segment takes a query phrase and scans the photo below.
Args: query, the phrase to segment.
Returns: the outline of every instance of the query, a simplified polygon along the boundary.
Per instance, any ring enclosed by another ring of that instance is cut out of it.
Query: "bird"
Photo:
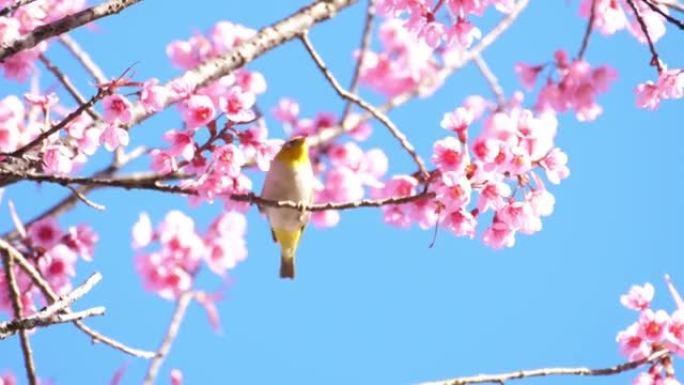
[[[312,203],[315,179],[311,162],[309,158],[309,147],[305,136],[296,136],[285,142],[279,151],[272,160],[266,176],[261,195],[263,199],[279,201],[292,201],[301,205],[303,209],[263,206],[259,209],[265,214],[270,224],[273,241],[280,245],[281,253],[280,278],[295,279],[295,256],[298,244],[311,215],[309,211],[304,210],[304,206]]]

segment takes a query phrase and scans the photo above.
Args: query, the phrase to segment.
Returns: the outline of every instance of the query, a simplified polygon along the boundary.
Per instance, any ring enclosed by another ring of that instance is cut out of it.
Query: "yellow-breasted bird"
[[[314,178],[312,167],[308,154],[309,148],[305,137],[295,137],[286,142],[271,162],[265,181],[261,196],[267,200],[291,201],[307,205],[311,203],[313,198]],[[281,256],[280,277],[293,279],[295,275],[295,253],[303,231],[310,217],[310,212],[291,208],[281,208],[265,206],[261,208],[269,220],[274,242],[279,243],[281,248]]]

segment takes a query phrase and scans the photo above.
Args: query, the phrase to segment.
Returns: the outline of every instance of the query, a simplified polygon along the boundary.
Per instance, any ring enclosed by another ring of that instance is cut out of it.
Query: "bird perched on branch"
[[[292,201],[302,205],[309,205],[313,198],[314,178],[313,171],[308,152],[309,148],[305,137],[295,137],[286,142],[271,162],[265,181],[261,196],[265,199],[279,201]],[[269,221],[274,242],[278,243],[281,248],[281,256],[280,277],[293,279],[295,275],[295,253],[302,234],[311,214],[303,209],[263,206],[259,209],[266,215]]]

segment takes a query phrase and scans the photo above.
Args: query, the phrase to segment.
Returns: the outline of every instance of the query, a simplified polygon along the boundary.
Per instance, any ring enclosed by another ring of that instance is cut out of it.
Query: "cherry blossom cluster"
[[[492,109],[485,115],[488,105],[483,98],[476,96],[469,97],[462,106],[444,115],[441,126],[452,134],[434,142],[432,160],[436,167],[432,172],[428,181],[420,181],[416,175],[399,175],[391,178],[375,192],[375,197],[407,196],[421,191],[421,184],[428,183],[428,191],[435,193],[435,199],[426,198],[416,203],[383,207],[384,218],[387,223],[404,228],[415,222],[424,229],[439,225],[448,229],[458,236],[475,237],[478,220],[491,213],[490,223],[482,236],[484,243],[494,248],[514,246],[516,233],[532,234],[542,229],[541,218],[552,213],[555,201],[539,174],[543,172],[550,183],[557,184],[569,175],[567,155],[554,144],[558,124],[555,115],[548,113],[537,113],[521,107],[521,95],[505,109]],[[473,140],[469,139],[473,122],[483,119],[483,129]]]
[[[202,266],[206,266],[214,273],[220,276],[224,276],[248,255],[244,237],[246,232],[246,217],[237,211],[228,211],[218,216],[203,235],[197,232],[193,219],[179,211],[174,210],[167,213],[164,219],[153,230],[149,215],[142,213],[132,229],[133,248],[137,250],[136,267],[141,277],[145,288],[167,299],[176,299],[182,293],[192,289],[194,279]],[[212,296],[202,294],[199,302],[208,306],[212,304]],[[160,246],[154,251],[149,250],[153,242]]]
[[[54,219],[49,216],[32,224],[26,229],[27,237],[14,245],[41,274],[55,292],[59,295],[64,295],[72,290],[72,280],[76,274],[76,267],[79,257],[88,262],[93,258],[94,248],[99,236],[87,225],[71,226],[64,231]],[[20,291],[20,298],[26,315],[34,312],[41,305],[46,304],[38,288],[24,271],[15,264],[14,271]],[[4,271],[0,271],[0,310],[12,313],[11,299]]]
[[[579,9],[582,17],[589,18],[592,11],[592,3],[594,3],[594,20],[593,24],[602,34],[611,35],[623,30],[627,30],[642,43],[646,44],[647,40],[637,20],[631,7],[626,0],[582,0]],[[641,0],[635,0],[634,4],[647,28],[650,37],[653,42],[656,42],[666,34],[666,23],[664,18],[652,9]],[[669,14],[668,8],[664,5],[657,2],[653,2],[663,13]]]
[[[86,4],[86,0],[38,0],[22,6],[8,16],[0,16],[0,45],[5,45],[25,35],[40,26],[54,21],[83,9]],[[34,63],[40,54],[46,50],[48,43],[44,40],[34,48],[22,51],[4,60],[0,65],[5,78],[22,82],[26,80],[35,70]],[[0,0],[0,9],[14,5],[17,0]]]
[[[474,40],[481,37],[481,31],[469,21],[469,16],[482,16],[489,7],[493,7],[502,12],[510,12],[515,2],[511,0],[408,0],[379,0],[376,5],[380,13],[393,18],[400,18],[401,26],[432,48],[437,48],[443,44],[460,48],[468,48]]]
[[[684,302],[668,277],[666,277],[667,284],[677,306],[677,310],[670,312],[660,309],[653,309],[651,305],[655,292],[653,285],[647,283],[642,286],[632,286],[627,294],[621,296],[621,302],[626,308],[639,312],[638,320],[624,330],[619,332],[616,339],[620,347],[620,351],[631,361],[642,359],[662,349],[666,349],[672,354],[684,358]],[[676,379],[671,357],[667,357],[651,365],[649,369],[639,374],[633,384],[637,385],[679,385],[679,381]]]
[[[318,181],[315,194],[315,203],[335,203],[359,200],[366,196],[366,188],[376,188],[382,185],[380,179],[388,170],[388,160],[383,150],[376,148],[365,151],[355,142],[366,140],[371,134],[372,129],[369,123],[360,123],[347,133],[354,141],[347,141],[343,143],[333,142],[320,147],[312,148],[310,155],[313,163],[314,173]],[[285,125],[286,130],[292,135],[314,136],[323,130],[333,127],[338,123],[338,119],[331,113],[320,113],[313,119],[299,117],[299,106],[295,101],[288,99],[282,99],[273,111],[274,117]],[[337,225],[340,219],[339,211],[333,210],[312,212],[312,223],[319,227],[331,227]]]
[[[596,102],[597,95],[606,92],[611,82],[617,78],[617,73],[611,67],[605,66],[592,67],[587,61],[580,59],[570,60],[565,50],[558,50],[554,55],[554,62],[544,65],[531,65],[520,63],[515,66],[515,70],[525,88],[531,90],[535,87],[538,77],[547,66],[551,67],[545,83],[541,89],[535,107],[538,112],[547,112],[560,113],[573,110],[577,119],[582,122],[595,120],[603,111],[602,107]]]
[[[637,105],[642,108],[655,109],[659,106],[662,99],[681,99],[684,95],[684,69],[663,69],[655,83],[651,81],[639,84],[636,89]]]
[[[418,85],[422,84],[431,79],[436,79],[436,75],[439,69],[439,65],[434,59],[434,53],[431,47],[405,29],[401,21],[397,19],[387,19],[380,27],[378,33],[383,50],[377,53],[369,49],[365,52],[360,70],[360,82],[378,92],[390,97],[416,89]],[[440,84],[433,84],[435,88]]]
[[[271,159],[279,149],[280,141],[269,139],[267,128],[256,107],[256,96],[266,91],[266,81],[261,74],[243,68],[191,93],[183,83],[176,83],[167,88],[160,86],[155,79],[146,82],[141,95],[141,103],[146,110],[158,111],[166,96],[178,101],[177,105],[183,121],[183,128],[169,130],[163,136],[169,147],[156,149],[150,152],[152,170],[164,174],[180,172],[194,176],[193,180],[186,181],[185,186],[194,188],[198,192],[200,199],[210,201],[217,197],[223,198],[227,205],[235,205],[228,197],[233,193],[243,193],[251,191],[251,181],[242,172],[243,166],[255,165],[262,170],[267,170]],[[223,21],[217,23],[206,36],[198,34],[188,40],[171,42],[167,48],[167,54],[174,65],[182,69],[190,69],[202,61],[225,53],[253,35],[255,31],[233,23]],[[200,143],[198,137],[210,137]],[[237,129],[242,125],[248,125],[247,129]]]

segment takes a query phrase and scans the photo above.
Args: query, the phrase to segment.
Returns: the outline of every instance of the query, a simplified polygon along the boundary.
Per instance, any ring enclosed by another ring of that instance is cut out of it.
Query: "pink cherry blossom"
[[[183,376],[182,372],[178,369],[172,369],[170,372],[171,385],[182,385],[183,381]]]
[[[648,356],[652,351],[651,347],[643,337],[640,332],[640,326],[638,323],[634,323],[624,330],[619,332],[616,339],[620,347],[620,352],[631,360],[637,360]]]
[[[292,125],[296,122],[298,117],[300,108],[298,103],[292,99],[282,98],[278,103],[272,110],[273,116],[282,123],[286,123]]]
[[[443,220],[442,225],[458,236],[466,236],[473,240],[475,236],[477,222],[475,217],[469,212],[461,209],[449,212],[447,212]]]
[[[463,172],[468,161],[468,155],[467,150],[457,138],[451,137],[446,137],[446,138],[436,141],[433,146],[433,152],[432,161],[441,171],[450,171]]]
[[[196,149],[192,131],[185,131],[169,130],[164,134],[164,138],[170,145],[168,153],[174,156],[179,156],[188,161],[194,157]]]
[[[172,154],[167,151],[158,149],[152,149],[150,152],[151,161],[150,168],[154,171],[160,174],[168,174],[177,171],[178,165],[175,158]]]
[[[158,85],[159,81],[155,78],[151,78],[143,83],[140,95],[140,102],[147,113],[160,111],[164,108],[166,101],[171,97],[171,92],[165,87]]]
[[[247,257],[247,250],[244,238],[246,230],[246,220],[243,214],[233,211],[229,211],[218,217],[211,226],[205,241],[209,250],[206,257],[207,264],[212,271],[219,275],[224,275],[228,269],[232,269]]]
[[[667,329],[669,321],[669,316],[667,312],[660,310],[654,311],[650,309],[642,310],[639,320],[639,333],[647,340],[653,342],[659,342]]]
[[[117,120],[122,123],[128,123],[132,117],[132,105],[130,101],[120,94],[114,94],[105,97],[102,102],[104,107],[104,118],[106,122],[113,123]]]
[[[554,184],[559,184],[561,180],[567,178],[570,173],[569,169],[567,166],[567,155],[557,148],[554,148],[545,158],[540,161],[540,165],[545,169],[548,180]]]
[[[121,146],[127,146],[129,142],[129,135],[127,130],[118,126],[117,122],[108,124],[100,136],[100,143],[109,151],[113,151]]]
[[[63,243],[74,252],[82,257],[86,261],[91,261],[94,253],[94,249],[99,237],[89,226],[86,225],[70,226],[67,233],[63,239]]]
[[[534,66],[523,63],[517,63],[514,68],[515,71],[519,77],[522,84],[528,90],[532,90],[536,83],[538,76],[543,69],[543,66],[539,65],[534,65]]]
[[[46,217],[30,225],[27,230],[32,243],[37,246],[47,249],[51,248],[60,242],[63,233],[61,229],[54,218],[50,217]]]
[[[620,301],[624,306],[630,309],[640,311],[648,309],[654,296],[654,287],[649,283],[647,283],[642,286],[632,286],[627,294],[621,296]]]
[[[494,220],[494,221],[490,227],[486,229],[483,235],[483,242],[487,245],[495,249],[500,249],[506,247],[513,247],[515,243],[515,230],[510,227],[505,223],[501,221]]]
[[[208,96],[202,95],[192,95],[183,104],[181,109],[183,116],[183,118],[189,128],[192,129],[205,125],[214,119],[215,113],[215,107],[212,101]]]
[[[48,147],[44,152],[42,161],[43,163],[43,169],[46,174],[67,174],[71,172],[73,168],[72,155],[66,147],[59,145],[54,145]]]
[[[220,109],[224,112],[229,120],[240,123],[248,122],[254,120],[256,114],[251,109],[254,105],[256,100],[255,96],[251,91],[243,92],[241,88],[236,86],[229,89],[227,93],[219,98],[219,103]]]

